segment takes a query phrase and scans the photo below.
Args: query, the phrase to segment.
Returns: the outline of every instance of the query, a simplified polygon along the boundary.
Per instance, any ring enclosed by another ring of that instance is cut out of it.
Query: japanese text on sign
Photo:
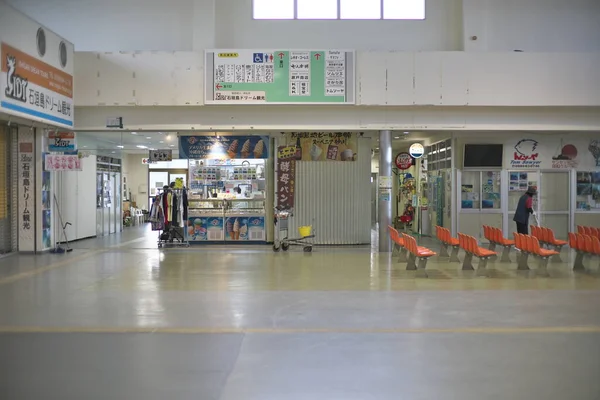
[[[277,210],[290,210],[294,208],[295,186],[295,161],[293,157],[296,149],[292,146],[293,152],[288,151],[289,147],[282,146],[278,148],[278,155],[288,156],[284,158],[278,156],[277,165]]]
[[[312,139],[313,143],[318,144],[346,144],[353,136],[353,132],[292,132],[291,135],[292,139]]]
[[[23,191],[23,203],[24,205],[21,217],[22,228],[25,230],[31,230],[31,213],[29,209],[30,202],[31,196],[31,177],[32,179],[31,169],[33,161],[33,156],[26,154],[21,154],[20,160],[21,164],[21,184]]]

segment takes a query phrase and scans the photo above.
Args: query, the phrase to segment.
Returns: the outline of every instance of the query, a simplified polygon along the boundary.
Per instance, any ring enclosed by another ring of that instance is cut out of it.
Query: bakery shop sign
[[[277,157],[277,182],[276,205],[277,210],[292,210],[294,207],[295,201],[295,172],[296,160],[293,152],[286,157]],[[278,148],[278,155],[283,155],[287,154],[285,145]]]

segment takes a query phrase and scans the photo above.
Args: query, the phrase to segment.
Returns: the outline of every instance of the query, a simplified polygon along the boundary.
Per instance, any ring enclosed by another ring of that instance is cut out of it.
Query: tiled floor
[[[568,264],[550,264],[547,277],[533,271],[517,273],[515,264],[491,263],[487,277],[461,270],[459,265],[433,260],[428,264],[429,278],[417,277],[395,258],[371,251],[371,246],[329,248],[316,247],[310,255],[298,249],[285,253],[272,253],[270,246],[207,246],[158,250],[155,234],[144,228],[130,228],[120,235],[75,243],[73,252],[65,255],[15,256],[0,259],[0,400],[56,399],[314,399],[600,399],[600,274],[597,260],[588,260],[586,273],[573,273]],[[420,243],[438,249],[430,239],[420,239]]]

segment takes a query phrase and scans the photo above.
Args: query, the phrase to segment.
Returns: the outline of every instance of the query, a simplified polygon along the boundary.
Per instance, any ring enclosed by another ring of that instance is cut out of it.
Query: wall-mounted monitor
[[[466,168],[502,168],[503,162],[503,144],[466,144],[464,149],[463,166]]]

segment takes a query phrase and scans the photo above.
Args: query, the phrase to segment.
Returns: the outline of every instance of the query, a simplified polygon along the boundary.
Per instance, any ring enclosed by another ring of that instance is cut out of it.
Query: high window
[[[289,20],[293,19],[304,20],[329,20],[333,19],[350,20],[375,20],[379,19],[392,20],[420,20],[425,19],[425,0],[253,0],[253,18],[269,20]]]

